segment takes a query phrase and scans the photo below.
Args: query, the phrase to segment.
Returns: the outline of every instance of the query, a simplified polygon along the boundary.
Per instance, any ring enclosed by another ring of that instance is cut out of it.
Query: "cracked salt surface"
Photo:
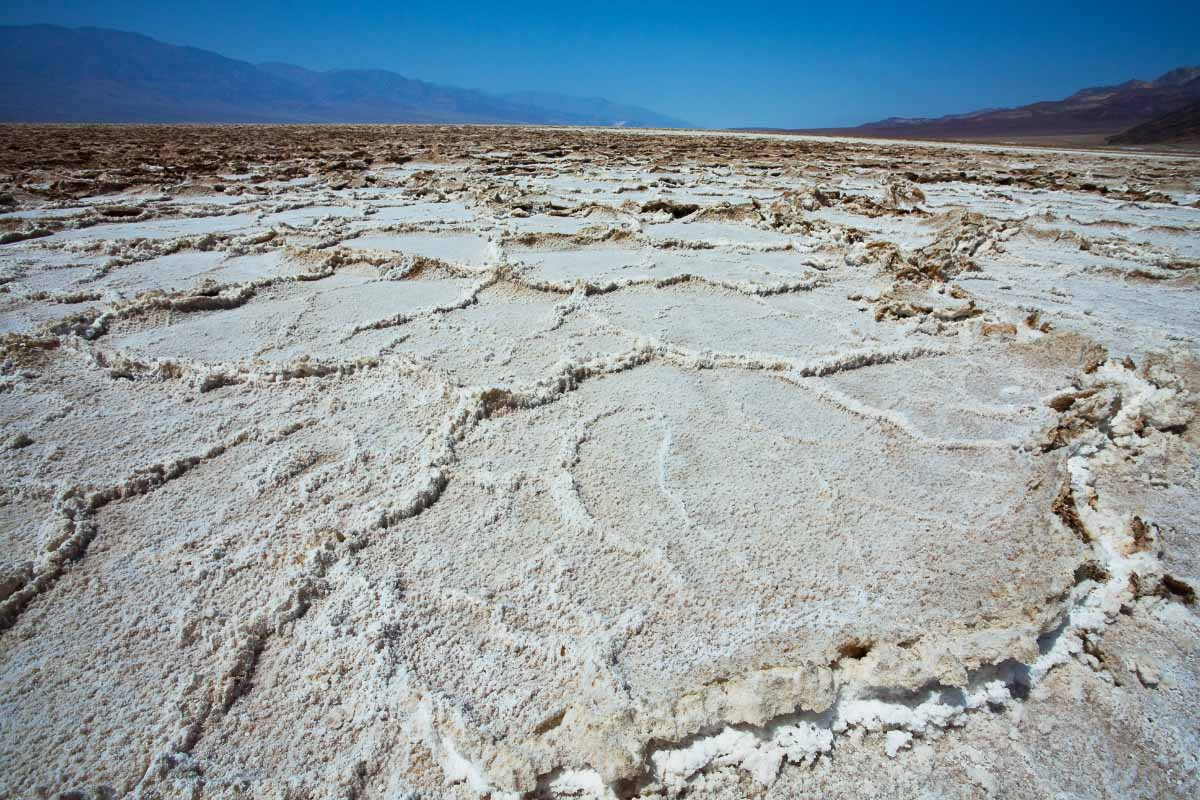
[[[40,136],[25,152],[0,255],[0,346],[0,794],[162,797],[750,797],[975,796],[1193,796],[1199,788],[1194,708],[1200,696],[1196,610],[1200,461],[1193,416],[1200,383],[1195,316],[1197,213],[1163,201],[1200,177],[1189,160],[775,137],[427,127],[289,129],[187,129],[201,162],[183,185],[153,167],[158,128],[87,131],[100,162],[82,176],[55,164],[53,142],[85,134],[67,129],[6,130],[4,137]],[[313,136],[332,152],[362,151],[404,166],[342,171],[310,156]],[[99,200],[45,188],[102,179],[105,169],[122,170],[123,194]],[[237,215],[204,215],[235,198]]]
[[[449,264],[475,268],[482,268],[495,258],[495,249],[487,238],[473,234],[414,234],[367,234],[348,240],[344,245],[361,250],[372,250],[436,260]]]

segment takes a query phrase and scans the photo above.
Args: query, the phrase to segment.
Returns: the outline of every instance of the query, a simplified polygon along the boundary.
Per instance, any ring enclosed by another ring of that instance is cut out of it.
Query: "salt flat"
[[[698,797],[1194,797],[1200,790],[1200,628],[1194,596],[1200,577],[1200,284],[1200,160],[1143,155],[741,135],[526,128],[233,126],[0,128],[0,665],[0,797]]]

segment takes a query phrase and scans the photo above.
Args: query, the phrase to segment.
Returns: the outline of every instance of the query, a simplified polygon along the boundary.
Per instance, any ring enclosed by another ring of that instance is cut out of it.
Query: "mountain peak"
[[[1164,74],[1154,81],[1153,85],[1157,87],[1181,86],[1190,82],[1200,77],[1200,66],[1193,67],[1182,67],[1174,69]]]

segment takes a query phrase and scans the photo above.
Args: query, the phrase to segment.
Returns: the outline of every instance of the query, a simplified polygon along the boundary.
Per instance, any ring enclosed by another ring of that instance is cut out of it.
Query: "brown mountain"
[[[1062,100],[1039,102],[1013,109],[991,109],[937,118],[891,118],[840,131],[859,135],[941,139],[982,139],[1096,135],[1113,135],[1200,102],[1200,67],[1186,67],[1173,70],[1152,81],[1132,80],[1119,85],[1084,89]]]
[[[1108,144],[1200,144],[1200,101],[1183,108],[1134,127],[1118,135],[1107,138]]]

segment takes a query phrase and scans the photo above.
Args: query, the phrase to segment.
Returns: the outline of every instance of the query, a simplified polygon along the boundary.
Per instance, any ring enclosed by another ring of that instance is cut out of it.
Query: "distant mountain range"
[[[1012,109],[989,109],[935,118],[890,118],[851,128],[827,129],[823,131],[860,135],[931,139],[985,139],[1096,135],[1113,135],[1200,101],[1200,67],[1186,67],[1173,70],[1152,81],[1131,80],[1119,85],[1084,89],[1062,100],[1040,102]]]
[[[646,127],[690,127],[688,123],[635,106],[617,104],[600,98],[581,98],[534,92],[501,95],[414,80],[386,70],[339,70],[320,72],[280,63],[251,64],[197,48],[170,45],[139,34],[106,29],[41,26],[0,26],[0,121],[37,122],[484,123],[515,123]]]

